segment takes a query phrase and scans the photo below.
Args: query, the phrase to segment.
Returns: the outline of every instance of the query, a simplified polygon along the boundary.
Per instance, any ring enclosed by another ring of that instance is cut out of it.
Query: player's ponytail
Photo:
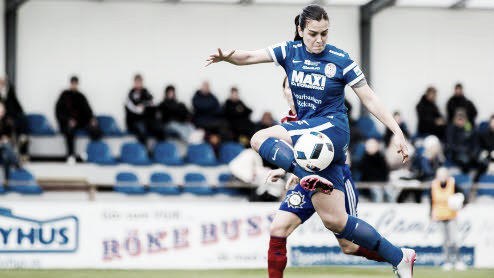
[[[294,41],[301,41],[302,39],[298,32],[298,27],[299,25],[302,31],[305,29],[308,20],[313,20],[320,21],[324,19],[325,20],[329,21],[329,18],[325,10],[321,6],[314,4],[305,7],[301,13],[295,17],[295,36]]]
[[[296,16],[294,21],[295,25],[295,36],[293,40],[296,41],[302,41],[302,37],[300,36],[298,32],[298,28],[300,20],[300,14]]]

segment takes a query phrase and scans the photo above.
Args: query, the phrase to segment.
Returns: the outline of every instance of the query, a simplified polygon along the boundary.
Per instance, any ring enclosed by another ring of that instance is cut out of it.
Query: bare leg
[[[270,127],[259,131],[254,134],[251,139],[251,146],[255,151],[259,151],[260,148],[263,142],[267,139],[271,137],[277,138],[283,140],[291,145],[292,145],[292,141],[291,138],[286,129],[279,125],[275,125],[277,126]]]

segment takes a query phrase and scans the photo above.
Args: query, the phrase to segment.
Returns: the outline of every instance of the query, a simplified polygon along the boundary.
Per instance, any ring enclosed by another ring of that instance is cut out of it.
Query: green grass
[[[84,278],[88,277],[95,278],[199,278],[255,278],[267,277],[266,269],[244,269],[222,270],[116,270],[91,270],[87,269],[71,270],[54,269],[50,270],[24,269],[15,269],[11,270],[0,270],[0,278]],[[313,267],[309,268],[288,268],[285,274],[286,278],[355,278],[395,277],[390,268],[378,267]],[[446,273],[438,268],[426,267],[416,267],[414,278],[494,278],[494,269],[471,269],[461,272],[450,271]]]

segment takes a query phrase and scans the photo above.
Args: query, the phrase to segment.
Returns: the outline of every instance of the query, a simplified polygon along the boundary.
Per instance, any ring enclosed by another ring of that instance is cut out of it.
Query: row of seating
[[[188,144],[186,158],[182,158],[176,144],[171,142],[160,142],[155,145],[152,155],[153,161],[149,157],[146,148],[141,143],[135,142],[126,143],[122,145],[119,160],[112,156],[109,145],[102,141],[95,141],[88,144],[86,150],[88,162],[95,163],[101,165],[113,165],[119,162],[134,165],[149,165],[153,163],[157,163],[170,166],[179,166],[188,163],[204,166],[214,166],[228,163],[244,150],[243,145],[235,142],[225,142],[220,147],[218,156],[217,158],[211,145],[207,143],[195,144]]]
[[[57,133],[46,117],[42,114],[27,114],[28,130],[30,135],[47,136],[52,136]],[[110,115],[99,115],[95,117],[102,132],[103,136],[123,136],[127,134],[120,129],[114,118]],[[77,135],[86,136],[87,132],[83,130],[77,131]]]
[[[203,174],[196,172],[187,173],[184,177],[184,185],[182,186],[177,185],[172,179],[170,174],[162,172],[156,172],[151,174],[148,185],[146,186],[141,183],[138,178],[137,175],[131,172],[122,172],[117,174],[116,179],[116,183],[114,187],[114,191],[131,195],[140,195],[152,192],[164,195],[178,195],[184,193],[189,193],[202,196],[208,195],[221,194],[232,196],[238,195],[242,192],[237,188],[233,188],[225,187],[226,183],[231,179],[231,174],[227,173],[220,174],[218,178],[218,184],[215,186],[210,185]]]

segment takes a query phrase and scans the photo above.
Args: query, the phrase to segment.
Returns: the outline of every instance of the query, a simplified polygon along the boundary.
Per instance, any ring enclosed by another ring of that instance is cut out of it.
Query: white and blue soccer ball
[[[306,170],[312,172],[318,172],[323,170],[328,167],[331,163],[334,157],[334,147],[332,142],[329,137],[324,134],[320,132],[315,131],[311,131],[303,134],[296,143],[294,147],[294,154],[296,162],[302,167]]]

